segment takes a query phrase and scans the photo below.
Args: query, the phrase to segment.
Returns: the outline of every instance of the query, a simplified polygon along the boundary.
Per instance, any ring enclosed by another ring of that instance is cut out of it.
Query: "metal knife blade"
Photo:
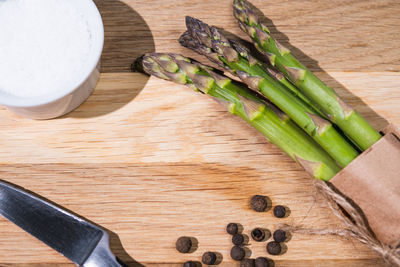
[[[110,250],[109,245],[109,236],[103,229],[47,201],[5,182],[0,181],[0,214],[21,228],[63,255],[79,266],[92,267],[106,266],[115,267],[124,266],[118,262]]]

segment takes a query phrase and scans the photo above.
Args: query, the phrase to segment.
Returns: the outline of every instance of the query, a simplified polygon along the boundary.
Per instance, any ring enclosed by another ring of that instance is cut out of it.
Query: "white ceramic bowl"
[[[104,28],[100,13],[92,0],[67,0],[74,3],[84,14],[91,32],[92,42],[92,47],[90,52],[88,61],[83,70],[85,78],[72,87],[65,90],[57,90],[45,95],[36,97],[26,98],[10,95],[0,91],[0,104],[18,115],[34,119],[49,119],[61,116],[75,109],[87,99],[92,92],[96,85],[100,75],[100,60],[104,42]]]

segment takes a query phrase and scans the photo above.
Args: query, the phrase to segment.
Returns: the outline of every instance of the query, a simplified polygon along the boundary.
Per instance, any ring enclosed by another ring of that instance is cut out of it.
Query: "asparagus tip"
[[[234,7],[241,8],[245,5],[245,1],[241,0],[233,0],[233,3]]]
[[[190,25],[194,23],[198,23],[199,21],[199,20],[191,16],[185,16],[185,21],[186,25]]]
[[[143,68],[143,59],[145,55],[144,53],[143,55],[142,55],[136,59],[134,61],[131,65],[131,72],[137,72],[146,73]]]

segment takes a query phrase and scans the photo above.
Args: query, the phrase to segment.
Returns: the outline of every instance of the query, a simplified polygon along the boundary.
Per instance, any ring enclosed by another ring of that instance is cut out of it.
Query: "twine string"
[[[317,235],[334,235],[347,238],[351,237],[361,242],[374,251],[384,259],[385,263],[389,266],[396,266],[400,267],[400,239],[395,245],[391,246],[385,244],[378,240],[373,232],[370,228],[364,215],[360,209],[354,203],[339,192],[329,183],[318,180],[314,180],[314,184],[318,193],[324,197],[327,201],[328,205],[333,212],[345,226],[343,229],[311,229],[300,226],[281,224],[280,228],[286,231],[302,234]]]

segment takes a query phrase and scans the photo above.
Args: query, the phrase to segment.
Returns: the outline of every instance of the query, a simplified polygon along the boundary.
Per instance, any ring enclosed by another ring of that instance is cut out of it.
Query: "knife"
[[[122,267],[127,266],[114,256],[110,249],[109,242],[109,236],[107,232],[101,228],[87,221],[56,205],[5,182],[0,181],[0,214],[10,221],[63,255],[79,266],[90,267]]]

